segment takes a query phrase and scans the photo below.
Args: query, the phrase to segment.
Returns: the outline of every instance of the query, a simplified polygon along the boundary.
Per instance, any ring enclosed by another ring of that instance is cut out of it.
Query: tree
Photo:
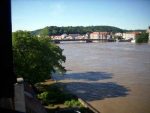
[[[49,35],[60,35],[64,33],[69,34],[86,34],[87,32],[91,33],[89,32],[96,32],[94,31],[101,32],[114,32],[112,33],[117,32],[123,32],[123,30],[119,28],[111,26],[85,26],[87,27],[82,26],[78,26],[72,27],[74,26],[62,27],[52,26],[48,27],[48,26],[44,28],[39,30],[32,31],[32,35],[33,34],[37,35],[40,34],[44,36]]]
[[[13,47],[13,55],[14,69],[15,73],[18,77],[22,77],[26,80],[34,84],[35,83],[43,81],[48,78],[49,78],[52,72],[56,72],[57,71],[63,73],[67,70],[64,69],[66,68],[62,66],[62,63],[65,62],[66,58],[62,53],[63,51],[61,48],[54,44],[50,42],[51,41],[47,38],[32,36],[29,32],[23,31],[18,31],[13,33],[13,41],[12,39]]]
[[[45,27],[45,28],[41,30],[39,34],[41,35],[39,36],[47,36],[52,35],[51,32],[50,32],[48,27]]]
[[[143,34],[142,32],[139,36],[138,34],[136,38],[136,43],[147,43],[149,39],[148,37],[148,33],[143,32]]]

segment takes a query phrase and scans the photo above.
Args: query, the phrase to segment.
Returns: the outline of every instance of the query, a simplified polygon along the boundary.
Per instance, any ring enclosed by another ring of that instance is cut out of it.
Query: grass
[[[78,98],[68,92],[64,90],[64,86],[61,85],[51,80],[50,80],[43,83],[36,84],[36,87],[38,91],[37,97],[45,107],[47,109],[48,113],[53,113],[57,111],[60,111],[60,113],[68,113],[66,112],[71,113],[75,113],[75,110],[79,110],[82,113],[93,113],[90,109],[86,108],[79,102]]]

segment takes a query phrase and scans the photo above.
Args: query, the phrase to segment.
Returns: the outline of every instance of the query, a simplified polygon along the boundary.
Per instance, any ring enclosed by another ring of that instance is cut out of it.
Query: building
[[[140,32],[125,32],[127,33],[123,33],[123,38],[126,40],[135,40],[136,36],[142,33]]]
[[[79,35],[80,37],[80,34],[69,34],[70,37],[72,37],[72,39],[76,39]]]
[[[68,36],[63,39],[73,39],[71,35],[70,37],[68,34]]]
[[[99,32],[92,32],[94,33],[90,33],[90,39],[99,39]]]
[[[90,34],[90,39],[105,39],[103,40],[107,39],[110,39],[111,37],[110,33],[106,32],[94,32]]]
[[[61,40],[62,38],[62,36],[60,35],[53,35],[51,36],[50,36],[52,40]]]
[[[114,36],[117,36],[122,37],[123,35],[123,33],[117,32],[119,33],[115,33]]]
[[[146,32],[149,33],[149,43],[150,41],[150,26],[149,26]]]
[[[65,34],[63,34],[61,35],[62,39],[64,39],[69,35]]]
[[[90,37],[90,33],[86,33],[84,36],[84,39],[89,39]]]
[[[76,37],[74,38],[76,39],[84,39],[85,38],[84,35],[80,35]]]
[[[110,38],[110,34],[107,32],[99,32],[99,38],[102,39],[109,39]]]

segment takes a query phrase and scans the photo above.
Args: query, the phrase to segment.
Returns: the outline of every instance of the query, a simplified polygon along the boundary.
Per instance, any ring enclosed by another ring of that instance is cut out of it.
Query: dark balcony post
[[[2,100],[6,98],[13,98],[14,96],[14,84],[16,81],[16,77],[13,72],[13,63],[12,46],[12,36],[11,19],[11,1],[9,0],[3,0],[1,1],[0,2],[0,28],[1,26],[0,33],[0,78],[1,76],[0,81],[0,100]]]

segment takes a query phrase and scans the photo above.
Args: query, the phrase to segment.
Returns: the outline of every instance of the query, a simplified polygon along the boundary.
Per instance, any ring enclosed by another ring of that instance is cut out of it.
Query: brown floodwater
[[[89,103],[95,108],[102,113],[150,113],[150,44],[143,44],[139,45],[130,43],[126,43],[122,42],[118,43],[112,42],[106,43],[70,43],[58,44],[63,49],[67,59],[65,65],[68,72],[63,76],[55,76],[57,80],[67,86],[68,90],[80,97]]]

